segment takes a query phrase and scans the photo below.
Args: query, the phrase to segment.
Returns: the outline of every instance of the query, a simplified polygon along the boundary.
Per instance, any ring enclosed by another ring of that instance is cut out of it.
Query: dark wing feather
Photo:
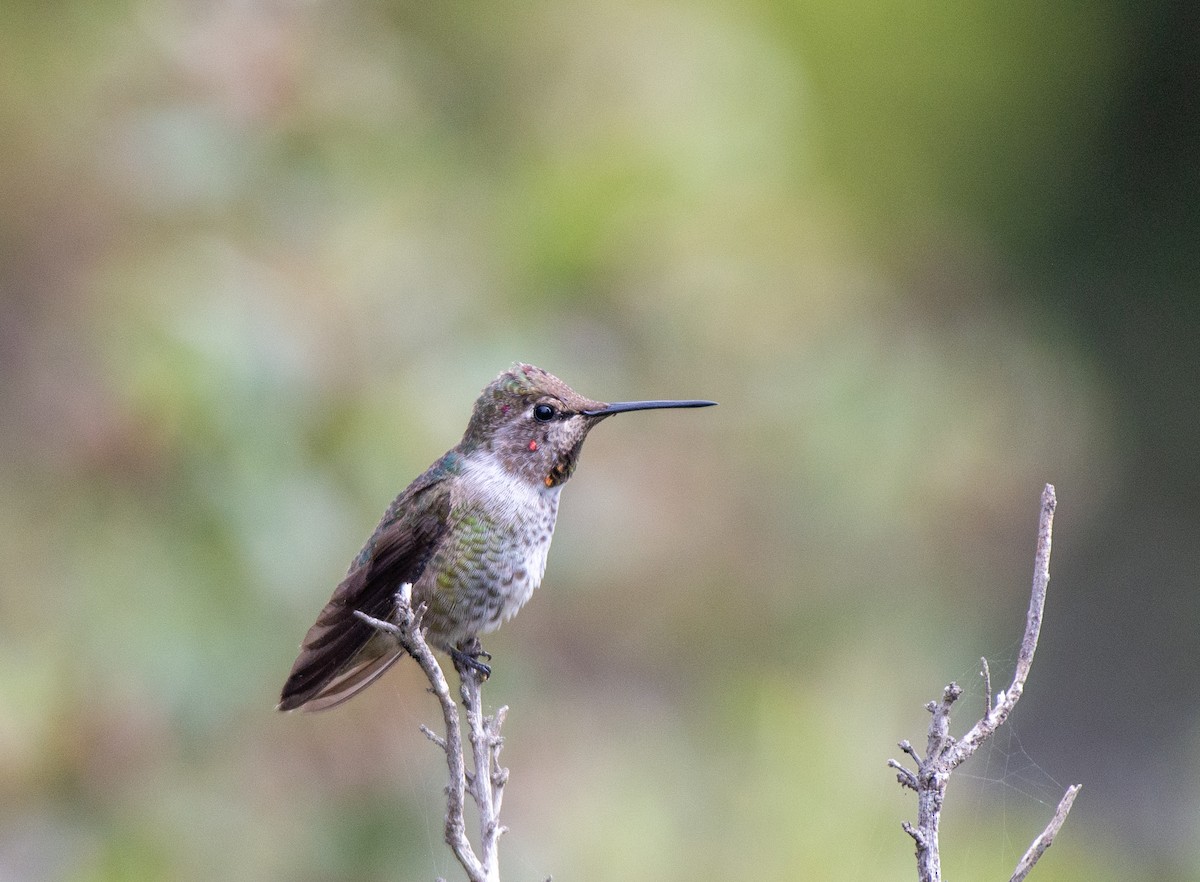
[[[282,691],[279,710],[320,710],[340,704],[374,681],[403,653],[392,640],[353,614],[357,609],[375,618],[390,620],[397,590],[405,583],[415,583],[444,534],[450,501],[447,486],[438,479],[440,462],[425,473],[397,498],[304,639],[300,651]]]
[[[299,707],[306,711],[312,712],[330,709],[346,701],[378,679],[392,664],[404,654],[403,650],[394,644],[386,654],[372,656],[364,652],[360,654],[361,659],[322,683],[320,691],[300,705],[285,706],[281,701],[279,709],[288,710]]]

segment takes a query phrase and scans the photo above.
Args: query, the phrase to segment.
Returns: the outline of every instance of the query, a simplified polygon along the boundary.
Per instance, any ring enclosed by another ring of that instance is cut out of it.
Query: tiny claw
[[[477,639],[470,643],[462,644],[462,648],[454,648],[450,650],[450,656],[460,670],[465,668],[474,671],[484,680],[489,679],[492,671],[490,666],[479,660],[481,657],[491,660],[492,656],[483,650]]]
[[[478,636],[476,636],[462,642],[458,646],[459,650],[475,659],[481,658],[485,658],[490,661],[492,658],[491,654],[484,650]]]

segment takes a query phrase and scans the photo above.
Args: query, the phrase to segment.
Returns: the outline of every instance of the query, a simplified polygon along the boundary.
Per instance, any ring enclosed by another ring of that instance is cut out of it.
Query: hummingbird
[[[421,625],[429,644],[487,675],[478,636],[492,632],[518,612],[542,581],[563,485],[574,473],[584,440],[594,425],[614,414],[648,409],[708,407],[717,402],[702,400],[659,400],[606,403],[582,397],[554,375],[529,364],[516,364],[481,390],[462,440],[421,474],[393,501],[305,637],[282,691],[279,710],[322,710],[341,704],[374,682],[404,653],[396,641],[356,615],[356,610],[376,619],[390,620],[398,590],[409,584],[413,608],[425,607]]]

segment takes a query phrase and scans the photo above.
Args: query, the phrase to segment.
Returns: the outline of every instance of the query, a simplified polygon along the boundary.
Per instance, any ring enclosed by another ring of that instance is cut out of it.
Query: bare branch
[[[900,742],[900,748],[917,762],[917,772],[910,772],[893,759],[887,765],[897,770],[898,783],[918,793],[918,818],[915,826],[905,822],[903,826],[917,845],[918,874],[921,882],[941,882],[938,834],[941,811],[949,778],[954,769],[971,756],[1008,718],[1023,692],[1038,642],[1048,584],[1052,526],[1056,500],[1053,485],[1046,484],[1042,496],[1032,589],[1024,633],[1012,682],[1008,688],[992,695],[990,670],[986,659],[981,659],[981,674],[984,682],[985,704],[983,717],[964,735],[957,740],[950,735],[950,715],[952,707],[962,694],[961,688],[952,682],[944,690],[941,700],[925,705],[931,714],[926,755],[922,760],[908,741]],[[1051,843],[1067,816],[1080,785],[1072,785],[1062,799],[1053,819],[1024,855],[1011,882],[1021,882]]]
[[[1069,787],[1060,801],[1051,820],[1041,834],[1035,839],[1019,862],[1009,882],[1022,882],[1040,858],[1053,843],[1054,837],[1065,822],[1081,785],[1076,784]]]
[[[498,882],[498,839],[505,829],[499,824],[499,813],[503,784],[507,779],[508,771],[498,766],[498,758],[501,742],[499,730],[508,708],[501,708],[494,716],[484,717],[481,708],[481,673],[471,665],[456,665],[460,678],[460,694],[466,713],[474,767],[469,778],[469,789],[478,809],[480,832],[480,862],[488,873],[486,879],[490,882]]]
[[[420,665],[442,710],[446,736],[439,735],[423,724],[420,731],[446,753],[448,774],[445,839],[471,882],[499,882],[497,841],[504,828],[498,823],[502,789],[509,772],[499,766],[498,759],[502,740],[499,732],[508,708],[502,708],[490,717],[482,716],[481,680],[480,671],[469,665],[456,665],[460,678],[460,696],[466,710],[468,735],[472,751],[473,769],[468,773],[464,754],[459,713],[443,671],[422,633],[420,621],[425,608],[411,608],[408,593],[403,587],[396,597],[395,622],[384,621],[356,611],[355,615],[379,630],[392,636]],[[464,819],[465,797],[469,793],[479,812],[481,848],[478,856],[468,838]]]
[[[1009,716],[1021,696],[1037,647],[1048,585],[1053,517],[1056,505],[1054,486],[1047,484],[1042,495],[1038,537],[1030,602],[1027,614],[1026,625],[1012,681],[1008,689],[997,695],[995,705],[962,738],[952,756],[952,769],[973,754]]]

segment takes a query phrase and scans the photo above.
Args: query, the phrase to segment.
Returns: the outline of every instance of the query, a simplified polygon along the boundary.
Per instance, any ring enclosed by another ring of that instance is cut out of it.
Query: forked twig
[[[468,773],[464,754],[459,713],[442,668],[425,640],[420,624],[425,607],[412,608],[409,597],[410,586],[405,586],[396,595],[395,622],[384,621],[356,611],[355,615],[377,629],[392,636],[420,665],[442,710],[445,735],[439,735],[423,724],[421,732],[445,753],[449,773],[445,839],[471,882],[499,882],[498,854],[497,847],[499,836],[507,829],[499,824],[499,813],[508,771],[498,764],[502,743],[500,732],[507,710],[504,706],[489,716],[483,716],[480,672],[468,665],[456,665],[460,678],[460,696],[466,710],[468,734],[472,752],[473,770]],[[480,851],[476,854],[467,835],[464,817],[466,793],[470,795],[478,810],[480,825]]]
[[[903,827],[915,842],[919,879],[923,882],[941,882],[938,830],[946,789],[951,773],[977,750],[1008,718],[1022,694],[1037,646],[1048,585],[1052,527],[1056,500],[1054,487],[1048,483],[1043,490],[1032,589],[1024,633],[1012,682],[1008,688],[992,697],[991,678],[986,659],[981,660],[985,697],[984,715],[958,740],[949,734],[951,708],[963,692],[956,683],[948,684],[939,702],[931,702],[926,706],[931,715],[926,755],[922,760],[907,741],[900,742],[901,749],[915,761],[917,770],[911,771],[894,759],[888,761],[888,766],[896,770],[899,783],[916,791],[918,795],[918,813],[916,826],[905,822]],[[1072,785],[1061,800],[1053,818],[1023,856],[1010,882],[1021,882],[1052,843],[1054,837],[1065,821],[1081,785]]]

